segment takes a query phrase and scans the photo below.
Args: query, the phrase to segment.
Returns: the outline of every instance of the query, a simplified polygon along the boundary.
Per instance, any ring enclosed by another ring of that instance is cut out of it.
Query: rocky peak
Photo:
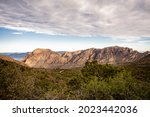
[[[49,49],[44,49],[38,48],[36,49],[31,53],[36,54],[37,54],[45,52],[53,52]]]

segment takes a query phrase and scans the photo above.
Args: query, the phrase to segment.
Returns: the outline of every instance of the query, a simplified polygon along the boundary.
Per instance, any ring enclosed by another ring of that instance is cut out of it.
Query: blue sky
[[[37,48],[48,48],[55,51],[73,51],[82,49],[93,48],[102,48],[110,46],[119,46],[132,48],[141,52],[146,51],[150,51],[150,9],[150,1],[146,0],[125,0],[120,1],[106,0],[70,0],[39,0],[38,2],[29,0],[17,0],[13,1],[9,0],[2,0],[0,3],[0,52],[27,52],[32,51]]]
[[[148,38],[136,40],[129,41],[131,40],[118,39],[110,37],[96,36],[77,36],[59,35],[54,35],[44,34],[32,32],[21,31],[3,28],[0,28],[0,52],[28,52],[32,51],[37,48],[48,48],[55,51],[73,51],[82,49],[93,48],[102,48],[110,46],[119,46],[128,47],[132,48],[136,50],[143,51],[150,50],[149,45],[149,38]]]
[[[51,49],[55,51],[72,51],[81,49],[94,48],[100,48],[108,46],[112,46],[115,44],[113,40],[108,37],[104,37],[90,36],[74,36],[54,35],[42,34],[33,32],[29,32],[13,30],[2,28],[0,28],[0,50],[2,52],[23,52],[32,51],[37,48],[47,48]]]

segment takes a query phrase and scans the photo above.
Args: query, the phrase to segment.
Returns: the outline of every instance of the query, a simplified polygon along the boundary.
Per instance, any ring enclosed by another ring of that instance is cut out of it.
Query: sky
[[[141,52],[150,51],[150,0],[0,0],[0,52],[27,52],[32,51],[37,48],[48,48],[55,51],[73,51],[82,49],[93,48],[102,48],[112,46],[119,46],[132,48]]]

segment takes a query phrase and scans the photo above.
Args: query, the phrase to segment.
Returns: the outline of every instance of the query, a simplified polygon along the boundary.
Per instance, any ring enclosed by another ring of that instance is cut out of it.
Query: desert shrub
[[[91,100],[100,99],[111,99],[110,92],[110,88],[107,82],[103,81],[98,81],[98,78],[96,77],[92,77],[92,79],[87,85],[87,83],[82,86],[82,94],[83,94],[81,98],[82,99],[86,99],[90,100],[93,99]]]
[[[111,77],[113,78],[117,73],[121,71],[122,70],[118,67],[113,66],[108,64],[103,65],[99,64],[98,63],[97,61],[93,61],[91,62],[87,61],[85,64],[85,65],[81,71],[83,76],[89,78],[91,78],[91,76],[95,76],[98,77],[98,80],[103,80],[108,78]]]
[[[99,65],[98,63],[94,61],[95,62],[90,62],[86,63],[82,70],[82,77],[83,75],[84,79],[87,79],[85,83],[83,84],[82,85],[82,94],[83,94],[81,98],[84,99],[114,99],[118,100],[133,99],[150,99],[150,90],[149,83],[147,83],[144,81],[140,81],[135,77],[131,74],[133,74],[133,72],[128,70],[128,69],[121,67],[116,67],[109,65]],[[145,91],[147,92],[144,92]]]
[[[80,69],[81,68],[73,69],[58,69],[54,70],[38,69],[30,68],[16,64],[11,62],[0,60],[0,99],[89,99],[87,100],[94,99],[104,100],[107,99],[145,99],[150,99],[150,90],[149,73],[148,68],[143,67],[131,66],[124,67],[114,66],[106,64],[107,65],[101,65],[96,62],[98,61],[86,62],[84,67]]]
[[[2,61],[0,64],[0,99],[37,99],[41,96],[48,90],[49,84],[48,77],[46,73],[33,69],[18,65],[18,64],[6,61]]]

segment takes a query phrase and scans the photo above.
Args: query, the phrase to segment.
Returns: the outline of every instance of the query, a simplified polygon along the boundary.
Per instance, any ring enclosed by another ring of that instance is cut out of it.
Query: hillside
[[[0,55],[0,60],[4,60],[16,63],[20,65],[27,66],[25,63],[15,60],[12,58],[8,56]]]
[[[3,58],[1,59],[0,60],[0,99],[40,99],[41,95],[43,95],[43,92],[46,91],[46,87],[49,86],[48,80],[43,76],[45,75],[43,71],[29,68],[30,67],[23,66],[7,58],[7,60]]]
[[[139,65],[141,65],[150,66],[150,54],[147,55],[138,60],[134,62],[134,64]]]
[[[150,84],[149,75],[148,71],[140,67],[140,74],[142,69],[142,74],[139,79],[138,69],[133,67],[130,72],[131,66],[127,68],[116,66],[108,65],[101,65],[94,61],[90,62],[86,62],[85,67],[78,69],[55,69],[55,70],[31,68],[20,65],[14,62],[11,62],[6,60],[0,59],[0,99],[20,99],[24,100],[29,99],[49,99],[56,100],[61,99],[66,100],[71,99],[81,99],[85,100],[89,99],[98,100],[112,100],[143,99],[150,99]],[[136,70],[136,72],[133,71]]]
[[[111,64],[115,65],[127,63],[135,61],[147,55],[150,52],[141,53],[137,51],[133,50],[129,48],[120,47],[116,46],[112,46],[114,47],[109,47],[101,49],[99,49],[91,48],[86,50],[82,50],[70,52],[65,52],[62,54],[58,53],[48,49],[36,49],[32,52],[28,54],[27,55],[23,60],[24,63],[31,67],[38,68],[52,68],[50,69],[57,68],[63,68],[61,69],[68,68],[83,67],[86,61],[91,61],[95,60],[99,62],[97,63],[104,64]]]

